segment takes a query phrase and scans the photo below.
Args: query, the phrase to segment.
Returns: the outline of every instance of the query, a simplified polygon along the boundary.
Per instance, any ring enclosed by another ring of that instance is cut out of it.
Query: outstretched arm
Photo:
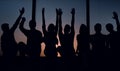
[[[21,19],[24,12],[24,8],[23,7],[20,11],[19,9],[20,14],[16,21],[10,30],[13,32],[14,32],[18,25]]]
[[[23,27],[24,25],[25,19],[26,21],[25,17],[23,17],[21,23],[20,21],[20,26],[19,27],[22,32],[26,35],[27,35],[28,31],[29,30],[27,30]]]
[[[59,37],[63,34],[62,31],[62,12],[63,14],[62,9],[59,9],[59,22],[58,20],[59,24]]]
[[[119,25],[120,27],[120,22],[119,21],[117,12],[113,12],[113,19],[115,19],[117,26],[117,28],[120,28]]]
[[[47,31],[46,30],[45,19],[45,14],[44,16],[45,8],[43,8],[42,11],[42,19],[43,25],[42,23],[42,28],[44,35],[45,35]]]
[[[75,17],[75,9],[73,8],[71,12],[72,16],[71,25],[71,33],[75,33],[74,27]]]
[[[56,36],[57,35],[58,29],[58,12],[59,12],[57,8],[56,11],[56,21],[55,32]]]

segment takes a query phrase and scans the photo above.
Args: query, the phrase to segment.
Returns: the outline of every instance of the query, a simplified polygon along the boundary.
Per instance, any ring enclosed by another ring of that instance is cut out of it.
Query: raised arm
[[[13,32],[14,32],[18,25],[21,19],[24,12],[24,8],[23,7],[20,11],[19,9],[20,15],[19,16],[10,30]]]
[[[46,30],[45,19],[45,14],[44,16],[45,8],[43,8],[42,11],[42,19],[43,25],[42,23],[42,28],[44,35],[45,35],[47,31]]]
[[[118,29],[120,25],[120,23],[118,17],[118,16],[117,12],[113,12],[113,19],[115,19],[117,27]]]
[[[59,9],[59,22],[58,20],[59,24],[59,36],[63,34],[62,31],[62,12],[63,14],[62,9]]]
[[[28,34],[28,30],[27,30],[23,27],[24,25],[25,19],[26,21],[25,17],[23,17],[21,23],[20,21],[20,26],[19,27],[22,32],[26,35]]]
[[[72,16],[71,25],[71,33],[74,33],[75,34],[74,26],[75,20],[75,9],[73,8],[71,12]]]
[[[57,35],[58,29],[58,12],[59,12],[57,8],[56,11],[56,21],[55,32],[56,36]]]

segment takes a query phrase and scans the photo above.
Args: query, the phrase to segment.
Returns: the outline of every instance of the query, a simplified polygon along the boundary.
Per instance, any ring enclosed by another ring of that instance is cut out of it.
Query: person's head
[[[87,26],[84,24],[83,23],[80,27],[79,33],[82,33],[87,32]]]
[[[70,32],[70,25],[66,24],[64,29],[64,33],[67,34],[71,33]]]
[[[1,25],[1,30],[2,28],[3,32],[7,32],[9,29],[9,24],[7,23],[5,23]]]
[[[97,23],[94,27],[94,29],[96,33],[100,33],[102,28],[101,25],[102,24]]]
[[[51,23],[48,27],[48,32],[54,32],[55,31],[55,27],[54,24]]]
[[[106,26],[106,28],[108,32],[112,32],[113,30],[113,25],[110,23],[109,22]]]
[[[35,29],[36,25],[36,22],[32,20],[29,22],[29,25],[30,29]]]

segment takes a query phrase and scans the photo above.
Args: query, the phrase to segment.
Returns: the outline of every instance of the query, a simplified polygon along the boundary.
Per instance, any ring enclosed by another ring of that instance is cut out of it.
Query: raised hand
[[[24,6],[20,11],[19,9],[20,14],[23,14],[25,11]]]
[[[75,8],[72,8],[71,14],[73,14],[74,16],[75,12]]]
[[[113,14],[113,19],[118,19],[118,15],[117,12],[114,11]]]
[[[59,8],[59,15],[62,15],[63,13],[61,8]]]
[[[58,16],[59,12],[59,11],[56,7],[56,13]]]

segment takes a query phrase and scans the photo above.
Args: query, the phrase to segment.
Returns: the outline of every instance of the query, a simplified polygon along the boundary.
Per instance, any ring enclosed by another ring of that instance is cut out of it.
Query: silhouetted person
[[[56,25],[52,24],[54,23],[49,24],[48,29],[46,29],[45,18],[45,13],[44,15],[45,11],[45,10],[43,7],[42,12],[42,22],[43,20],[42,28],[44,36],[45,50],[44,49],[45,56],[46,56],[48,60],[47,59],[48,63],[48,65],[47,63],[48,67],[47,65],[48,69],[52,69],[53,71],[56,70],[56,65],[57,67],[56,63],[56,59],[57,61],[56,57],[57,59],[57,51],[56,46],[58,43],[57,35],[58,29],[58,13],[57,15],[58,11],[56,8]]]
[[[120,42],[119,44],[120,40],[120,25],[117,13],[115,12],[113,12],[113,19],[115,19],[117,27],[116,31],[117,30],[116,32],[114,29],[112,28],[114,28],[112,24],[110,23],[109,22],[106,26],[106,28],[109,33],[107,36],[107,48],[109,48],[111,53],[112,54],[110,59],[112,60],[111,66],[113,66],[111,68],[115,69],[113,70],[118,69],[116,68],[119,63],[120,63],[119,59],[120,61],[119,57],[120,53]],[[115,68],[114,68],[114,67],[115,67]]]
[[[16,56],[17,50],[17,44],[14,37],[14,33],[19,23],[24,12],[24,8],[23,7],[20,11],[20,14],[16,21],[11,28],[9,28],[9,24],[7,23],[2,24],[1,26],[3,33],[1,37],[1,47],[3,52],[3,56],[9,56],[7,57],[11,56],[9,57]]]
[[[62,57],[67,57],[65,58],[70,57],[76,56],[75,55],[74,46],[73,41],[74,43],[74,38],[75,32],[74,27],[75,13],[75,9],[73,8],[71,12],[72,15],[71,26],[67,24],[66,23],[64,30],[64,34],[62,30],[63,30],[62,25],[62,11],[63,10],[59,9],[59,37],[61,45],[61,49],[63,50]]]
[[[116,22],[116,25],[117,25],[117,31],[115,31],[113,25],[111,23],[109,23],[106,25],[106,28],[109,33],[109,34],[107,35],[107,46],[108,48],[111,48],[112,51],[114,53],[114,52],[118,52],[116,51],[118,47],[119,48],[120,45],[119,44],[119,40],[120,38],[119,38],[119,32],[120,32],[120,23],[119,22],[118,16],[116,12],[113,12],[113,19],[115,19]],[[115,51],[114,50],[115,50]],[[119,51],[119,50],[118,51]]]
[[[43,7],[42,12],[42,17],[43,23],[42,27],[44,36],[44,41],[46,46],[44,51],[46,56],[52,58],[53,57],[57,57],[57,53],[56,46],[58,43],[57,35],[58,29],[58,19],[57,8],[56,11],[56,25],[52,24],[52,23],[49,25],[47,31],[46,29],[45,18],[44,14],[45,10]]]
[[[115,38],[116,41],[113,43],[116,43],[114,47],[112,49],[113,53],[113,57],[111,57],[115,60],[113,62],[114,64],[113,65],[117,65],[115,66],[113,66],[117,69],[115,70],[120,70],[119,67],[119,66],[116,66],[119,65],[120,63],[120,56],[119,58],[120,54],[120,24],[117,12],[113,12],[113,18],[116,22],[117,28],[115,29],[117,29],[116,33]]]
[[[71,22],[71,26],[67,24],[65,26],[64,31],[63,33],[62,22],[62,11],[63,10],[59,9],[59,38],[61,45],[61,55],[63,60],[65,64],[66,69],[70,69],[68,70],[74,69],[75,65],[74,62],[75,64],[75,59],[74,61],[75,57],[74,42],[73,44],[74,40],[75,32],[74,28],[75,14],[75,9],[73,8],[71,12],[72,18]]]
[[[27,49],[26,44],[22,42],[19,42],[18,45],[19,56],[25,56],[27,52],[26,53]]]
[[[113,65],[111,60],[114,59],[112,56],[113,55],[112,48],[116,47],[115,43],[116,45],[116,38],[115,40],[116,36],[116,31],[114,31],[113,26],[111,23],[107,23],[109,24],[106,24],[106,28],[109,33],[109,34],[105,36],[107,36],[106,39],[106,46],[108,53],[107,55],[109,56],[108,59],[110,62],[108,64],[109,67],[113,67],[111,66]],[[113,61],[114,63],[114,60]]]
[[[88,63],[90,50],[89,45],[89,38],[88,29],[86,25],[82,24],[80,28],[79,33],[77,36],[77,40],[78,46],[77,44],[77,49],[79,60],[81,64],[82,67],[80,68],[84,68],[88,67]]]
[[[110,48],[114,47],[114,43],[115,39],[114,40],[115,36],[115,32],[116,33],[113,28],[113,25],[110,23],[109,22],[106,26],[106,28],[109,33],[107,36],[107,45],[105,45],[109,48]]]
[[[98,66],[102,69],[102,67],[100,67],[103,62],[104,56],[105,47],[106,45],[105,46],[106,42],[105,44],[106,36],[101,33],[101,28],[102,30],[101,24],[97,23],[94,27],[95,33],[94,35],[91,35],[90,41],[92,45],[93,56],[94,60],[95,66]],[[98,65],[96,65],[96,64],[97,64]],[[102,66],[103,66],[103,65],[102,64]]]
[[[40,57],[41,49],[42,37],[42,33],[40,31],[36,30],[36,22],[32,20],[29,22],[29,24],[30,30],[28,30],[23,27],[25,21],[25,17],[24,19],[23,17],[19,27],[20,29],[24,34],[27,38],[27,48],[29,48],[29,55],[32,57]]]
[[[115,12],[113,12],[113,18],[116,22],[117,27],[116,36],[115,35],[116,39],[115,38],[116,42],[116,46],[115,44],[116,47],[113,48],[113,52],[115,53],[116,57],[120,58],[119,57],[120,53],[120,23],[118,18],[118,14]]]

